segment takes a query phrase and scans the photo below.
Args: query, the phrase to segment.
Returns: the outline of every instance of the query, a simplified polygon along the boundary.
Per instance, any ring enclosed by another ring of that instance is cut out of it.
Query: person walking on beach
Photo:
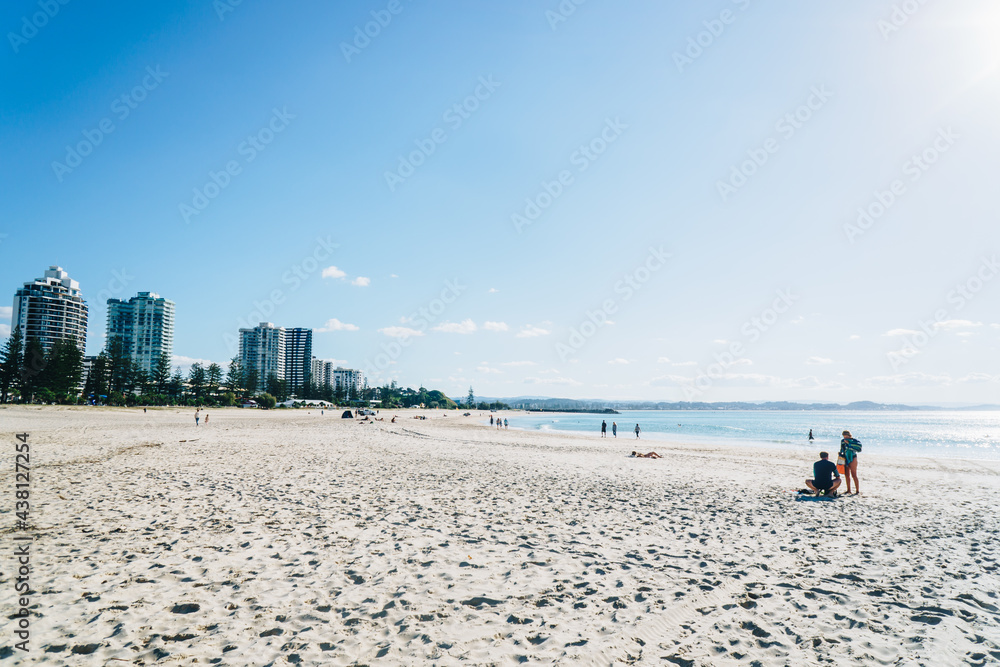
[[[812,429],[809,430],[808,439],[810,442],[814,440]]]
[[[506,430],[508,429],[508,422],[507,418],[504,418],[503,423],[505,431]]]
[[[494,424],[494,418],[492,414],[490,416],[490,425],[493,426]]]
[[[195,415],[196,427],[199,425],[200,419],[200,409],[199,407],[196,411]]]
[[[851,494],[851,481],[853,477],[855,488],[855,495],[861,494],[857,472],[858,461],[857,456],[862,450],[862,443],[856,439],[852,437],[850,431],[846,430],[842,432],[843,438],[841,444],[840,455],[844,457],[845,461],[844,465],[845,469],[844,479],[846,480],[847,494]]]
[[[617,426],[616,422],[613,422],[612,427],[612,432],[614,437],[616,438],[617,436]]]
[[[206,412],[205,418],[206,426],[209,422],[209,416]]]
[[[634,430],[637,439],[639,439],[640,435],[640,429],[639,424],[636,424]]]
[[[606,420],[602,420],[601,431],[601,437],[606,437],[607,429],[607,427]]]
[[[820,461],[814,462],[814,479],[806,479],[806,484],[809,489],[815,492],[816,496],[828,495],[831,497],[836,497],[836,489],[840,486],[841,482],[840,475],[835,464],[828,460],[829,454],[825,451],[820,453]]]

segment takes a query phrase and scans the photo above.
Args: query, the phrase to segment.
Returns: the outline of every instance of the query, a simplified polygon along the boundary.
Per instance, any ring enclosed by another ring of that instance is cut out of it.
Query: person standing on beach
[[[640,429],[639,424],[636,424],[634,430],[637,439],[639,439],[640,435]]]
[[[607,429],[607,427],[606,420],[602,420],[601,431],[601,437],[606,437]]]
[[[616,422],[613,422],[612,427],[612,432],[614,437],[616,438],[617,436],[617,426]]]
[[[506,430],[508,429],[508,422],[507,418],[504,418],[503,423],[505,431]]]
[[[846,494],[851,494],[851,481],[853,477],[855,488],[855,495],[860,494],[860,488],[857,473],[858,460],[857,455],[862,451],[862,443],[856,439],[852,437],[850,431],[846,430],[842,432],[843,438],[841,444],[840,455],[844,457],[845,461],[844,467],[845,471],[844,477],[846,482]]]
[[[196,427],[199,425],[200,419],[200,409],[199,407],[196,411],[195,415]]]
[[[209,416],[206,412],[205,418],[206,426],[209,422]]]
[[[493,426],[494,424],[494,418],[492,414],[490,416],[490,425]]]

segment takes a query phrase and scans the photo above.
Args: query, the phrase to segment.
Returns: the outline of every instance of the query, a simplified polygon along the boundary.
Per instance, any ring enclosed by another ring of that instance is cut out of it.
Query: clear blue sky
[[[678,400],[999,401],[1000,294],[997,180],[1000,97],[1000,6],[989,0],[918,3],[913,15],[895,14],[892,2],[585,2],[563,17],[558,2],[257,2],[67,3],[47,18],[38,3],[16,0],[0,9],[0,147],[0,283],[9,293],[57,263],[79,281],[92,310],[88,353],[102,347],[107,297],[154,291],[177,302],[177,362],[229,359],[236,330],[278,290],[270,322],[315,328],[314,354],[409,384],[496,396],[535,395]],[[878,213],[888,203],[880,217],[858,223],[859,207]],[[0,335],[9,331],[9,306],[2,306]]]

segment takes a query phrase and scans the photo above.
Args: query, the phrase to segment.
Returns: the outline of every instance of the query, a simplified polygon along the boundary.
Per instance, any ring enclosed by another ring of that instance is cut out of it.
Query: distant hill
[[[490,402],[499,401],[507,404],[516,409],[569,410],[578,411],[629,410],[741,410],[752,411],[756,410],[785,411],[901,411],[960,410],[964,411],[979,410],[1000,410],[1000,405],[990,404],[960,407],[914,406],[902,404],[886,404],[869,401],[857,401],[846,404],[830,403],[807,403],[787,401],[751,402],[667,402],[641,401],[613,401],[598,399],[572,399],[529,396],[518,397],[478,397],[478,400]]]

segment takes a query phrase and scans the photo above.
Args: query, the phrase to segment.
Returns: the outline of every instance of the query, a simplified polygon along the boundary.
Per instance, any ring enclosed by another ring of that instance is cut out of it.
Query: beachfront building
[[[290,393],[296,395],[302,395],[303,389],[309,385],[312,372],[312,329],[298,327],[285,329],[284,338],[284,359],[285,367],[284,376]]]
[[[127,301],[116,299],[108,299],[107,328],[107,339],[119,338],[123,344],[124,349],[147,375],[153,371],[160,356],[166,354],[168,358],[172,358],[175,304],[153,292],[139,292],[137,296],[131,298]]]
[[[257,380],[257,391],[264,391],[268,379],[272,374],[280,380],[285,379],[285,329],[268,322],[263,322],[252,328],[241,328],[239,340],[239,356],[241,364],[245,372],[255,372]]]
[[[331,385],[336,392],[345,396],[353,397],[359,395],[364,385],[364,373],[360,370],[337,367],[332,374]]]
[[[312,373],[311,380],[314,385],[321,389],[333,387],[333,374],[337,365],[335,361],[320,359],[313,357],[312,362]]]
[[[43,277],[26,283],[15,293],[12,313],[11,328],[20,327],[25,340],[34,339],[38,341],[46,353],[57,340],[73,338],[82,352],[85,348],[88,318],[88,308],[77,281],[70,279],[67,272],[58,266],[51,266],[44,273]]]

